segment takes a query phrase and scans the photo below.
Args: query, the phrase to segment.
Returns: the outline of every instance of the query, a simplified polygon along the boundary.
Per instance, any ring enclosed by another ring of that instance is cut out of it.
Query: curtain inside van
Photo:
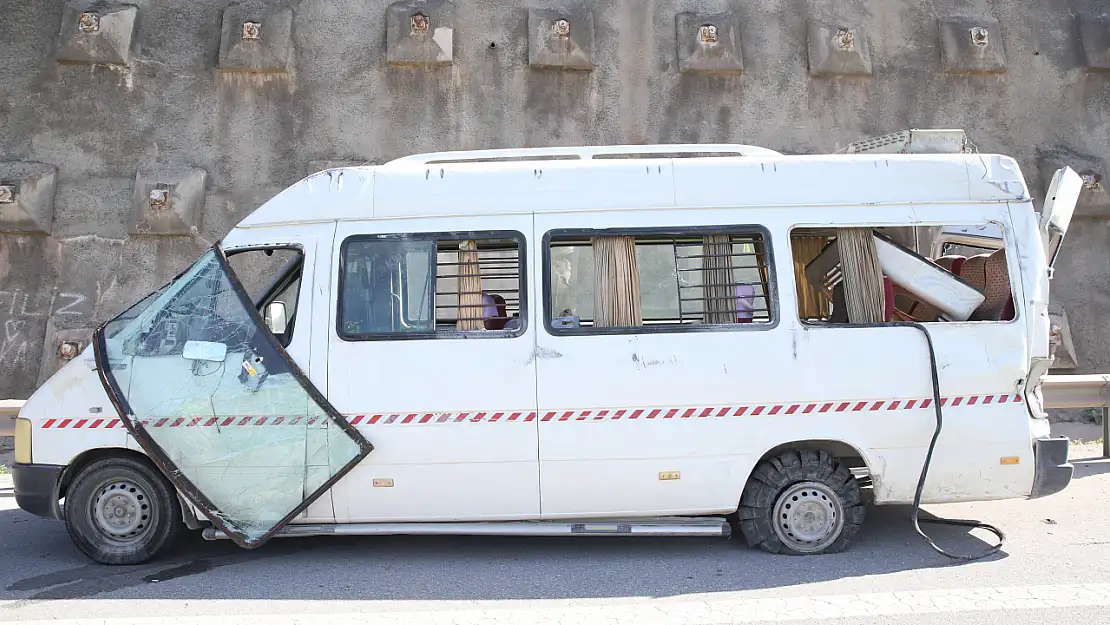
[[[455,328],[460,331],[484,330],[483,318],[482,284],[481,280],[477,242],[473,240],[465,240],[459,243],[458,272],[459,310]]]
[[[729,234],[714,234],[703,237],[702,271],[705,324],[720,324],[735,323],[738,315],[737,311],[738,307],[732,261],[733,256],[731,238]]]
[[[837,230],[837,241],[841,268],[844,278],[844,285],[846,304],[845,306],[850,323],[880,323],[884,321],[885,298],[882,270],[879,261],[874,237],[870,228],[846,228]]]
[[[826,238],[817,236],[794,236],[791,241],[799,314],[802,319],[825,319],[830,313],[829,299],[824,295],[820,285],[811,284],[805,275],[805,269],[808,264],[818,257],[826,243]]]
[[[639,273],[636,258],[635,239],[627,236],[595,237],[590,240],[594,258],[594,327],[622,327],[642,325],[642,309]]]

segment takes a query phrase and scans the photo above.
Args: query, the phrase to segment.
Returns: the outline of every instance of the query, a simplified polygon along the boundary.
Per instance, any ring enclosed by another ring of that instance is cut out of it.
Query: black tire
[[[65,497],[64,516],[68,533],[78,548],[96,562],[112,565],[130,565],[145,562],[172,545],[180,535],[182,524],[181,510],[173,488],[154,466],[141,460],[123,457],[100,459],[81,470],[70,485]]]
[[[863,522],[866,508],[862,500],[858,482],[845,465],[824,451],[804,450],[788,450],[757,465],[748,480],[737,513],[737,523],[749,546],[757,546],[768,552],[795,555],[810,555],[841,552],[848,548]],[[804,548],[797,538],[792,545],[789,539],[784,542],[779,533],[788,534],[790,528],[778,516],[786,518],[786,514],[776,515],[776,505],[790,508],[790,502],[779,499],[789,493],[796,502],[798,493],[814,496],[812,504],[828,510],[830,518],[840,517],[820,540],[815,540]],[[813,484],[815,489],[798,491],[798,485]],[[839,501],[831,501],[830,496],[834,496]]]

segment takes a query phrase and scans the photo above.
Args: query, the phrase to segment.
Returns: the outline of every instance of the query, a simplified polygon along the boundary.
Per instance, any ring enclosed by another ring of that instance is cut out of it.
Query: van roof
[[[1008,156],[992,154],[860,154],[786,155],[757,146],[720,144],[542,148],[445,152],[414,155],[376,166],[334,168],[312,174],[277,194],[238,224],[244,228],[301,223],[394,218],[667,208],[827,206],[869,204],[930,204],[1029,200],[1029,193],[1017,163]]]

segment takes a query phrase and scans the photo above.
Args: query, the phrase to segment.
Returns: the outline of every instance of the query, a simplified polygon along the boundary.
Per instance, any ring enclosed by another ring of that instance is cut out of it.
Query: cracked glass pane
[[[133,434],[150,456],[158,462],[174,484],[219,527],[241,546],[253,547],[265,541],[370,451],[370,445],[334,411],[296,368],[252,308],[258,305],[232,276],[226,260],[218,250],[211,250],[177,279],[103,327],[96,351],[109,391]],[[284,264],[297,273],[284,276],[287,280],[299,277],[300,263]]]

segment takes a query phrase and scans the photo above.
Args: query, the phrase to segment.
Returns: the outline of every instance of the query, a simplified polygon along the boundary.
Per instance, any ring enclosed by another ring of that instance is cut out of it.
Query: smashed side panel
[[[528,51],[529,65],[534,68],[544,68],[582,70],[592,70],[596,65],[593,57],[594,45],[594,17],[592,11],[582,8],[577,8],[571,10],[563,11],[544,9],[530,9],[528,15]]]
[[[0,231],[49,234],[52,227],[57,168],[52,165],[36,162],[0,162]]]
[[[684,72],[741,73],[744,68],[740,36],[740,16],[736,11],[715,14],[679,13],[676,17],[676,40],[679,69]]]
[[[1064,167],[1071,167],[1080,175],[1084,184],[1076,205],[1075,213],[1076,217],[1110,217],[1110,191],[1107,187],[1105,160],[1094,155],[1082,153],[1067,147],[1057,147],[1039,151],[1037,163],[1042,192],[1046,191],[1056,171]]]
[[[386,27],[387,63],[394,65],[446,65],[453,63],[453,38],[455,15],[455,4],[445,0],[401,0],[390,5],[386,11]]]
[[[371,451],[371,445],[339,415],[299,370],[266,327],[219,249],[213,249],[175,280],[101,328],[95,338],[97,366],[106,389],[129,432],[181,492],[241,547],[258,547],[312,503]]]
[[[80,1],[70,3],[64,8],[59,38],[59,46],[55,55],[57,61],[67,63],[129,65],[134,44],[138,9],[132,5],[112,5],[99,2]]]

